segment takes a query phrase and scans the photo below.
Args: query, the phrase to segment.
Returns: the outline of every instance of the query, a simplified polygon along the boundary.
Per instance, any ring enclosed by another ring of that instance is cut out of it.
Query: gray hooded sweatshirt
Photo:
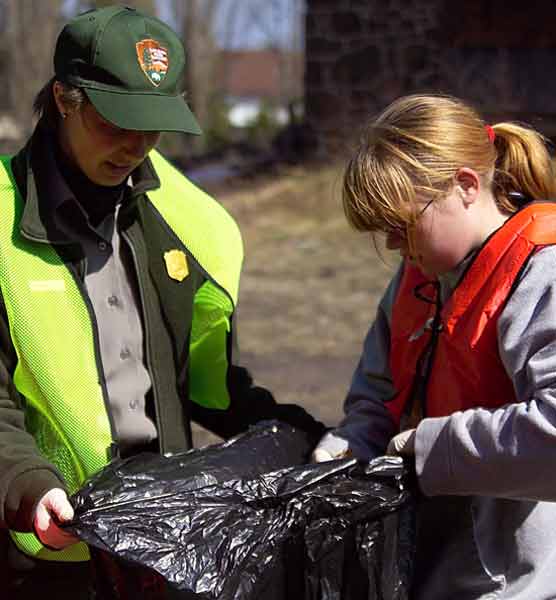
[[[419,506],[415,600],[466,600],[485,599],[539,600],[556,598],[556,247],[550,245],[534,254],[522,271],[498,321],[498,350],[507,373],[513,383],[516,397],[508,397],[506,405],[496,409],[475,408],[443,417],[423,419],[416,428],[415,463],[419,485],[425,497]],[[345,418],[337,429],[323,438],[319,446],[336,454],[348,445],[357,458],[368,459],[383,453],[390,439],[397,431],[384,402],[395,394],[389,369],[390,323],[393,305],[401,277],[401,269],[392,280],[379,305],[375,321],[367,334],[362,355],[345,402]],[[462,271],[462,266],[440,280],[443,300],[449,296]]]

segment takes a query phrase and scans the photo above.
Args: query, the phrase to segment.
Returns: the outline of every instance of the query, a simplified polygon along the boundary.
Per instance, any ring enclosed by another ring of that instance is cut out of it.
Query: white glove
[[[40,500],[37,505],[33,521],[35,532],[42,544],[50,548],[57,550],[63,549],[78,542],[80,540],[73,535],[61,529],[56,523],[57,520],[60,523],[71,521],[74,516],[74,510],[68,499],[66,492],[59,488],[55,488],[48,491]]]
[[[410,456],[415,454],[415,441],[416,429],[409,429],[398,434],[391,439],[388,445],[386,452],[387,455],[393,455]]]
[[[311,456],[312,462],[318,463],[347,457],[350,453],[348,441],[330,432],[323,436],[314,450]]]
[[[312,462],[317,463],[325,462],[329,461],[334,460],[334,457],[327,451],[323,449],[316,447],[311,456]]]

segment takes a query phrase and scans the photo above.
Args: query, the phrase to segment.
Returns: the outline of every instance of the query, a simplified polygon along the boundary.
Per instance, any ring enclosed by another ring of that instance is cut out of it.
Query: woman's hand
[[[66,492],[60,488],[55,488],[48,491],[39,501],[36,508],[33,523],[36,535],[44,546],[57,550],[60,550],[79,542],[79,538],[61,529],[57,523],[64,523],[72,520],[74,516],[74,510],[68,499]]]

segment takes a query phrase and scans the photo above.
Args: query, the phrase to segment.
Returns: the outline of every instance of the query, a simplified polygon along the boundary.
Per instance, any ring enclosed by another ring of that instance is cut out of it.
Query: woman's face
[[[125,181],[130,174],[145,158],[159,140],[161,132],[146,132],[121,129],[107,121],[99,114],[91,103],[87,102],[79,109],[67,112],[67,117],[60,121],[59,138],[62,149],[69,159],[94,183],[104,186],[115,186]]]
[[[388,249],[400,251],[401,256],[417,266],[425,275],[432,278],[452,270],[473,250],[481,245],[486,238],[485,222],[481,220],[481,209],[476,202],[479,190],[472,187],[464,188],[456,183],[447,194],[431,202],[424,198],[419,200],[418,216],[415,224],[404,230],[391,231],[387,234],[386,245]]]

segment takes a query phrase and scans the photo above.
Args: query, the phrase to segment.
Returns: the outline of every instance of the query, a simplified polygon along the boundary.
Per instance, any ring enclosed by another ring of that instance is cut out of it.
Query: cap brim
[[[119,127],[124,129],[144,131],[180,132],[198,135],[203,134],[197,121],[182,96],[172,96],[126,93],[86,88],[82,88],[97,111],[107,120]]]

